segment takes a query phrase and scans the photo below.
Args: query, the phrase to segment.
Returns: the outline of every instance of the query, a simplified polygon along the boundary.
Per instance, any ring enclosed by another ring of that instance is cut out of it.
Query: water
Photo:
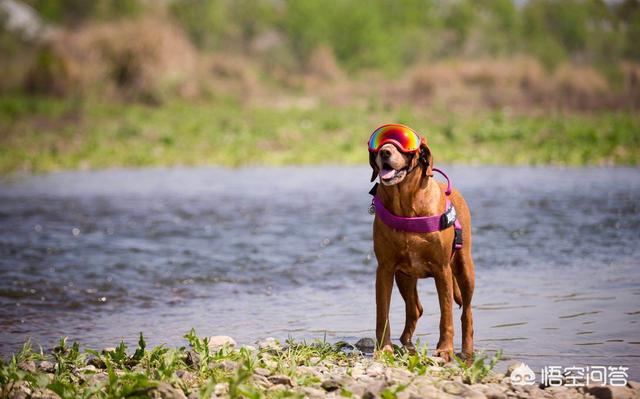
[[[368,167],[291,167],[267,169],[165,169],[59,173],[6,181],[0,184],[0,354],[7,356],[29,338],[49,349],[62,335],[95,349],[115,345],[122,339],[133,345],[142,330],[151,344],[183,345],[183,336],[192,326],[202,335],[228,334],[244,344],[265,336],[354,341],[374,334],[374,277],[376,264],[372,249]],[[625,365],[633,378],[640,379],[640,176],[638,169],[598,169],[467,167],[445,167],[472,209],[477,283],[474,304],[476,348],[487,351],[502,349],[509,358],[525,360],[536,370],[545,365]],[[433,280],[420,280],[419,291],[426,312],[417,327],[417,338],[434,349],[437,339],[439,313]],[[396,338],[404,324],[404,305],[396,290],[392,299],[391,332]],[[460,330],[458,311],[454,328]]]

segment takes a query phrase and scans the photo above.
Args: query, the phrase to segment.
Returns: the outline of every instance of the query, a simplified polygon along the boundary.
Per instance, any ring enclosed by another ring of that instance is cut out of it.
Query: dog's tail
[[[452,273],[453,287],[453,291],[454,301],[459,305],[457,306],[462,307],[462,301],[461,292],[455,277],[454,277]]]

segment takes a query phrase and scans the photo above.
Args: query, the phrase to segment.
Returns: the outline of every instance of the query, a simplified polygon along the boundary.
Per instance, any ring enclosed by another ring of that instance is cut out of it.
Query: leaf
[[[138,347],[132,357],[132,359],[136,361],[140,361],[144,356],[145,353],[146,343],[144,339],[143,334],[141,331],[138,343]]]

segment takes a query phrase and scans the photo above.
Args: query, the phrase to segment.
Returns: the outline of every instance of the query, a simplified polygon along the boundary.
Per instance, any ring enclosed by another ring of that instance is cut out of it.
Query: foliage
[[[199,337],[193,329],[185,335],[189,347],[169,348],[162,345],[149,349],[141,332],[136,350],[130,355],[125,344],[121,343],[114,349],[101,352],[89,349],[82,351],[77,343],[69,345],[65,337],[49,354],[34,351],[29,342],[8,361],[0,359],[0,397],[11,397],[16,389],[42,390],[47,389],[65,398],[159,397],[161,390],[180,390],[185,394],[207,398],[221,389],[229,398],[297,397],[302,395],[301,390],[275,390],[261,382],[265,374],[291,377],[293,387],[320,387],[321,379],[308,371],[310,367],[349,369],[355,366],[371,365],[373,360],[364,358],[358,351],[344,351],[345,343],[330,344],[324,340],[305,342],[287,340],[282,346],[276,341],[259,349],[244,347],[237,349],[227,346],[211,349],[209,339]],[[401,350],[384,360],[387,367],[404,369],[412,373],[413,379],[399,383],[393,383],[379,393],[382,398],[397,398],[418,376],[425,375],[446,378],[461,375],[471,382],[477,382],[486,376],[495,365],[499,354],[486,365],[482,356],[470,368],[462,363],[458,366],[436,367],[432,359],[428,357],[426,347],[418,344],[418,350],[413,355]],[[24,362],[50,360],[55,363],[55,372],[51,374],[39,367],[34,371],[26,371]],[[347,386],[342,386],[339,393],[345,397],[353,397]]]
[[[437,108],[427,112],[404,107],[385,108],[374,105],[344,107],[328,104],[309,109],[262,106],[241,107],[236,103],[223,100],[193,104],[175,101],[159,108],[138,104],[82,103],[27,97],[0,97],[0,124],[3,134],[0,138],[0,172],[5,173],[22,170],[39,172],[63,169],[187,165],[220,165],[225,166],[307,164],[367,164],[365,141],[370,131],[383,120],[407,123],[426,136],[440,164],[449,162],[484,164],[636,165],[640,163],[640,118],[630,112],[601,112],[590,114],[554,114],[529,115],[495,111],[468,115]]]
[[[315,48],[328,45],[347,70],[379,68],[389,71],[401,71],[408,63],[441,56],[471,56],[519,53],[533,54],[550,67],[567,58],[585,60],[595,64],[612,64],[623,58],[639,60],[637,41],[640,28],[640,1],[607,2],[596,0],[531,0],[524,2],[512,0],[460,0],[454,1],[432,0],[376,0],[367,2],[365,6],[358,0],[316,0],[275,2],[268,0],[172,0],[166,4],[169,12],[200,48],[244,53],[254,51],[256,42],[275,32],[281,40],[267,45],[284,47],[286,52],[294,56],[299,66],[305,65]],[[65,0],[24,0],[35,8],[46,20],[73,26],[99,20],[127,17],[154,12],[158,5],[140,0],[101,0],[97,1]]]
[[[487,355],[483,353],[477,354],[470,364],[466,360],[462,359],[454,354],[454,359],[463,372],[463,378],[467,383],[472,384],[478,383],[484,380],[495,367],[502,357],[502,351],[498,350],[489,361],[489,363],[484,363],[487,359]]]

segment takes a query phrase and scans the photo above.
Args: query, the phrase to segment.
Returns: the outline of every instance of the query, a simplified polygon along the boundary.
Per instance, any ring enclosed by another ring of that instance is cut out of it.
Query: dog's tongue
[[[381,178],[386,180],[390,179],[394,177],[396,173],[396,170],[392,169],[389,170],[383,169],[380,174]]]

